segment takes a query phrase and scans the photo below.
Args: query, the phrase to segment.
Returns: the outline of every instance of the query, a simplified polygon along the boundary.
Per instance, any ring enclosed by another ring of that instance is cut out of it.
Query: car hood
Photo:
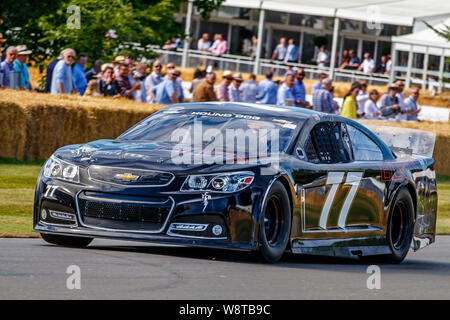
[[[220,164],[225,163],[228,156],[224,155],[213,164],[179,163],[172,162],[173,145],[165,145],[148,142],[141,142],[110,140],[98,140],[87,144],[66,146],[57,150],[54,155],[58,158],[83,167],[88,167],[93,165],[153,170],[173,172],[188,172],[193,171],[201,173],[228,171],[248,170],[253,167],[261,166],[262,163],[266,163],[269,161],[260,160],[259,162],[253,161],[249,163]]]

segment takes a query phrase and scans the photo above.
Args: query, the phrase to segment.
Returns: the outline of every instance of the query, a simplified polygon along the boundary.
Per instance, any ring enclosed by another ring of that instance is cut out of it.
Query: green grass
[[[32,225],[32,219],[34,191],[36,180],[42,165],[44,161],[28,162],[24,162],[0,158],[0,237],[39,237],[36,233],[31,233]],[[450,234],[450,176],[438,176],[438,207],[437,230],[437,234]]]

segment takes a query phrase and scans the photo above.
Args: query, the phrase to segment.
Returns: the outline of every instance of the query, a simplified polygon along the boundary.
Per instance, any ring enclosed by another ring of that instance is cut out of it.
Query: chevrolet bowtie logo
[[[131,174],[132,173],[125,173],[123,174],[117,174],[116,173],[115,178],[118,179],[125,181],[136,181],[139,177],[139,176]]]

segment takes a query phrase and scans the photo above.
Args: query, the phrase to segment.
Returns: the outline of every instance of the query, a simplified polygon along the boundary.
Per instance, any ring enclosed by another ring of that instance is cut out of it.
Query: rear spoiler
[[[419,156],[432,157],[436,138],[436,133],[428,131],[407,128],[386,126],[370,124],[366,124],[362,123],[383,141],[397,155],[401,157],[404,156]]]

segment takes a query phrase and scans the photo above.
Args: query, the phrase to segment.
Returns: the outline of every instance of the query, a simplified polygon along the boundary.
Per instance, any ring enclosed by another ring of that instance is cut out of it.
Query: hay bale
[[[12,99],[9,99],[0,103],[0,126],[1,130],[0,135],[0,157],[20,159],[24,158],[25,143],[27,138],[27,118],[26,109]]]
[[[65,145],[84,143],[92,140],[114,138],[139,121],[163,107],[161,106],[139,103],[126,99],[117,99],[97,97],[82,97],[74,95],[54,95],[8,90],[2,90],[0,94],[0,109],[3,126],[5,132],[0,140],[5,147],[0,153],[2,157],[31,160],[48,158],[57,149]],[[15,145],[14,141],[19,141]]]

